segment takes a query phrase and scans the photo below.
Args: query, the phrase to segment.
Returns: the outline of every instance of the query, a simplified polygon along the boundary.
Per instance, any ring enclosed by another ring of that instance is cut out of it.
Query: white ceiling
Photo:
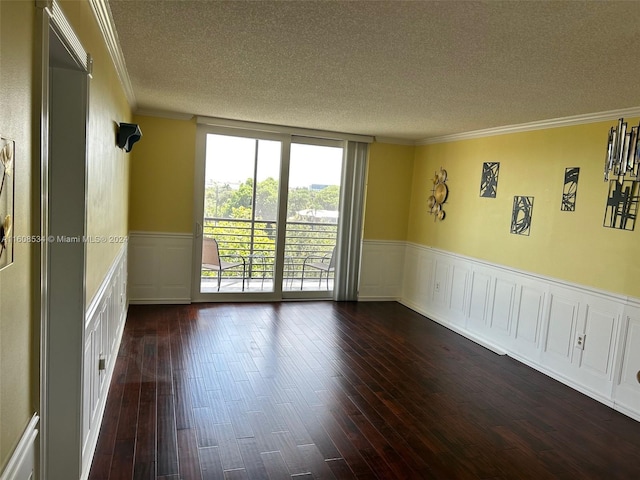
[[[640,106],[640,1],[443,1],[152,1],[108,0],[139,110],[172,112],[414,140],[537,121]]]

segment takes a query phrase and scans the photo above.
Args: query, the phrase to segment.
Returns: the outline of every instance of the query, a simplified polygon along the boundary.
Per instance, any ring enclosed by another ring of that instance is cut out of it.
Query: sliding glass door
[[[288,186],[287,219],[286,224],[283,291],[324,291],[329,293],[333,291],[335,272],[337,235],[340,211],[340,203],[343,148],[339,143],[297,139],[291,146]]]
[[[276,300],[284,298],[331,298],[339,270],[337,261],[343,175],[344,142],[225,128],[205,128],[200,126],[198,136],[197,150],[199,158],[195,196],[196,224],[194,247],[193,300]]]
[[[201,226],[202,253],[200,266],[199,293],[273,291],[274,265],[276,245],[280,169],[282,146],[281,141],[216,134],[207,134],[206,139],[206,156],[204,176],[203,216]]]

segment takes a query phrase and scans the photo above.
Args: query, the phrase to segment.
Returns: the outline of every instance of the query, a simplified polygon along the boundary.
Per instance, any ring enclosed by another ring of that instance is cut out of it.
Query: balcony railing
[[[277,226],[276,222],[215,218],[204,218],[203,235],[217,240],[221,256],[228,255],[240,255],[246,260],[249,278],[273,280]],[[285,256],[283,280],[291,285],[292,281],[301,279],[303,261],[310,255],[321,256],[331,253],[336,243],[337,231],[337,223],[318,223],[298,221],[288,221],[286,231]],[[319,277],[320,271],[313,269],[305,271],[305,280]],[[240,278],[240,271],[225,271],[224,278]],[[217,274],[204,271],[203,276]]]

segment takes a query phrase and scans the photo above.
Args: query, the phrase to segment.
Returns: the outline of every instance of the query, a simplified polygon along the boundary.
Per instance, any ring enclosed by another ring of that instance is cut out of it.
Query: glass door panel
[[[202,257],[199,293],[260,292],[273,292],[273,278],[276,243],[279,180],[282,144],[278,141],[216,134],[206,134],[204,206],[202,229]]]
[[[343,151],[342,147],[303,143],[292,143],[290,154],[286,232],[282,287],[282,291],[321,291],[329,293],[333,291],[335,251],[339,215]]]

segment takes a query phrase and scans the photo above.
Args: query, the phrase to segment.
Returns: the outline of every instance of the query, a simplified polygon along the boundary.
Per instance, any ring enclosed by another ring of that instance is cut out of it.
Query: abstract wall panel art
[[[485,162],[483,165],[480,189],[480,196],[487,198],[496,198],[497,192],[498,176],[500,164],[499,162]]]
[[[529,236],[530,233],[533,207],[534,197],[530,196],[514,196],[510,233],[515,234]]]
[[[575,211],[576,205],[576,200],[578,181],[580,168],[578,167],[565,168],[564,183],[561,206],[561,211],[568,211],[572,212]]]
[[[629,180],[621,182],[612,179],[609,183],[609,193],[607,201],[604,219],[604,226],[606,227],[632,231],[634,230],[637,213],[639,197],[639,188],[640,182]]]

